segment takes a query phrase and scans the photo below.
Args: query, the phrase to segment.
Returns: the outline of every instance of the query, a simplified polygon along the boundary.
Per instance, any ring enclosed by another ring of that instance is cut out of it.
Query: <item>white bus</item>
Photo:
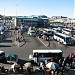
[[[62,28],[62,33],[64,33],[64,34],[72,36],[74,32],[74,31],[70,29],[64,28],[63,30]]]
[[[57,34],[54,34],[53,38],[59,42],[64,44],[67,45],[72,45],[73,43],[72,38],[69,36],[65,34],[59,33],[55,33]]]
[[[54,33],[53,33],[52,29],[48,29],[46,27],[43,31],[43,33],[49,36],[53,36]]]
[[[39,59],[40,60],[41,59],[46,60],[52,57],[62,57],[63,52],[61,51],[63,50],[57,49],[53,50],[33,50],[33,54],[29,55],[29,60],[32,61],[34,62],[32,63],[37,63]]]
[[[32,30],[30,30],[30,32],[29,30],[27,34],[31,36],[36,36],[36,31]]]
[[[43,34],[42,39],[44,39],[44,41],[48,41],[50,39],[48,38],[53,39],[54,31],[53,33],[52,29],[48,29],[46,27],[43,31]]]

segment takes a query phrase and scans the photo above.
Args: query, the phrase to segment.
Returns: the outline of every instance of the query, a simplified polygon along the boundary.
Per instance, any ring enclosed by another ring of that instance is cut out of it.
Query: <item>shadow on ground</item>
[[[12,43],[14,41],[10,40],[3,40],[2,43]]]
[[[9,45],[0,45],[0,47],[12,47]]]
[[[27,42],[33,42],[31,40],[27,39],[24,40]]]
[[[28,62],[30,61],[20,59],[19,58],[17,63],[23,65],[27,62]],[[0,61],[0,63],[4,64],[8,64],[11,65],[13,63],[8,63],[6,59],[4,61]]]
[[[29,61],[26,60],[18,59],[18,64],[22,65],[22,66],[27,62]]]

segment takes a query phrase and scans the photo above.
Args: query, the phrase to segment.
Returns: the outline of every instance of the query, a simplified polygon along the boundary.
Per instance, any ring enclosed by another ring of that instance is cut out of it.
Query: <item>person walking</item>
[[[60,44],[59,40],[58,43],[59,44]]]
[[[48,37],[48,48],[50,45],[50,37]]]
[[[12,35],[12,30],[10,33],[11,37]]]
[[[48,48],[50,45],[50,41],[48,41]]]

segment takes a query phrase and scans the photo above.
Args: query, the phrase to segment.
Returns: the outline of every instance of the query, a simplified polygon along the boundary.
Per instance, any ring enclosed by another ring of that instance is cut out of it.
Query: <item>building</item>
[[[20,25],[26,26],[39,27],[46,27],[48,23],[48,17],[46,16],[19,16],[15,17],[15,18],[14,22],[15,26],[22,26]]]
[[[57,26],[59,24],[73,24],[74,23],[74,19],[66,17],[60,16],[51,16],[53,17],[49,18],[49,22],[51,23],[55,23],[56,24],[57,22]]]
[[[61,18],[65,19],[68,17],[60,16],[53,16],[50,18],[57,19],[63,19]]]
[[[11,16],[4,16],[0,15],[0,25],[4,25],[8,26],[13,25],[13,21]]]

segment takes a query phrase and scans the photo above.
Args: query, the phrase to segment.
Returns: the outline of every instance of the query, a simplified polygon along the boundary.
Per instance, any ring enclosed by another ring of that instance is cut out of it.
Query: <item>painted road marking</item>
[[[38,36],[39,41],[45,46],[47,47],[47,43],[46,45]]]

